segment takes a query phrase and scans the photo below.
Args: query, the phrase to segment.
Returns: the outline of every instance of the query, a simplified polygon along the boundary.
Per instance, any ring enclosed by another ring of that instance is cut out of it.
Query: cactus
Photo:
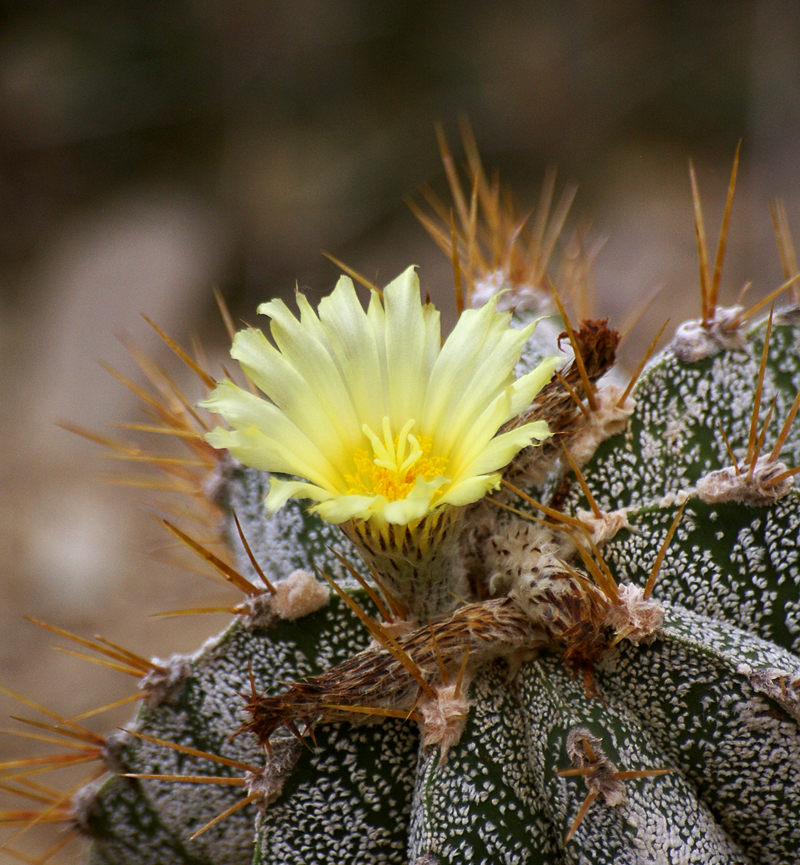
[[[572,324],[557,294],[550,314],[546,271],[572,195],[565,194],[550,221],[551,180],[530,229],[519,232],[517,216],[486,180],[471,137],[466,137],[470,204],[441,138],[459,225],[440,202],[418,216],[453,260],[460,324],[442,346],[433,309],[419,304],[413,271],[371,294],[369,313],[358,312],[351,282],[344,278],[317,316],[300,297],[301,323],[279,303],[268,304],[277,350],[252,331],[235,339],[233,356],[273,402],[212,378],[162,334],[211,392],[202,405],[225,423],[202,439],[180,398],[159,405],[159,419],[191,448],[203,467],[179,475],[182,490],[203,491],[203,508],[217,520],[227,553],[212,552],[175,524],[163,525],[243,593],[231,626],[191,656],[149,660],[117,646],[47,627],[141,674],[142,705],[132,724],[80,752],[100,764],[91,782],[66,799],[50,795],[36,820],[62,820],[86,839],[86,863],[198,865],[318,863],[788,863],[800,860],[800,495],[792,482],[800,459],[800,294],[794,286],[797,270],[783,213],[776,221],[790,304],[753,325],[758,309],[719,308],[717,296],[735,179],[735,166],[713,275],[709,266],[699,197],[693,175],[703,317],[678,328],[671,344],[623,389],[612,377],[618,336],[603,320]],[[374,450],[356,457],[345,478],[329,448],[350,434],[333,429],[355,405],[356,439]],[[326,334],[339,379],[351,386],[352,405],[339,406],[322,361],[301,340]],[[22,762],[5,768],[10,792],[35,799]],[[58,716],[53,732],[90,741],[82,727]],[[352,343],[330,337],[344,332],[372,346],[371,366]],[[383,374],[381,394],[357,378],[377,369]],[[34,821],[33,813],[6,812],[6,823]],[[313,413],[328,400],[327,429]],[[296,372],[310,367],[319,380],[309,383]],[[572,277],[565,266],[557,279],[562,288]]]

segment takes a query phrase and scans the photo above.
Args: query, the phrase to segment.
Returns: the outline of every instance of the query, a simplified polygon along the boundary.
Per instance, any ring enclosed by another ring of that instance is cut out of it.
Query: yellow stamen
[[[406,498],[414,487],[419,476],[428,481],[443,475],[448,463],[447,457],[429,457],[433,439],[425,436],[417,437],[410,433],[416,422],[413,418],[406,422],[397,437],[392,436],[389,418],[384,416],[382,441],[366,423],[362,429],[372,446],[372,454],[360,447],[353,456],[357,474],[345,476],[350,488],[347,494],[383,495],[389,502]]]

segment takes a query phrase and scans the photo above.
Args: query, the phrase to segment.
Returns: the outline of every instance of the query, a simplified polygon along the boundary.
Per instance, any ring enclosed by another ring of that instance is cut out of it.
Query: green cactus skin
[[[745,345],[688,364],[668,350],[653,362],[633,392],[638,408],[623,432],[602,442],[583,469],[593,496],[604,512],[626,508],[632,531],[623,528],[603,546],[603,556],[618,580],[644,585],[676,509],[676,495],[688,499],[682,521],[667,552],[654,590],[666,616],[653,641],[636,646],[626,639],[606,651],[594,667],[594,696],[555,654],[541,653],[512,674],[502,659],[476,669],[470,688],[471,709],[461,738],[441,765],[437,747],[421,749],[417,725],[393,718],[362,725],[339,723],[316,726],[314,747],[304,748],[291,737],[273,739],[277,759],[286,762],[280,795],[260,811],[250,805],[189,842],[192,832],[242,798],[242,789],[112,777],[85,799],[83,827],[92,838],[87,861],[91,863],[276,863],[553,863],[788,863],[800,860],[800,659],[797,654],[800,637],[800,495],[794,488],[769,505],[703,501],[690,494],[702,477],[730,463],[717,426],[720,422],[740,460],[745,450],[765,325],[750,329]],[[240,692],[248,692],[248,665],[258,691],[279,692],[285,683],[327,670],[369,645],[369,634],[341,599],[333,595],[327,605],[303,618],[251,628],[241,619],[186,662],[184,677],[158,705],[144,705],[133,727],[137,732],[260,766],[265,756],[249,734],[226,741],[242,721]],[[369,599],[330,551],[334,548],[356,563],[356,551],[338,531],[291,503],[269,521],[262,514],[265,474],[226,463],[218,489],[226,507],[235,510],[261,567],[272,581],[316,565],[331,575],[374,616]],[[800,384],[800,328],[788,321],[773,328],[762,403],[777,402],[764,447],[768,453]],[[120,734],[114,761],[126,772],[241,777],[242,771]],[[569,843],[563,842],[589,792],[585,777],[558,774],[575,766],[575,748],[583,735],[612,766]],[[789,466],[800,461],[800,431],[794,426],[780,455]],[[567,514],[589,507],[577,483],[560,496]],[[231,525],[227,533],[244,576],[257,578]],[[495,529],[508,533],[520,519],[500,512]],[[539,501],[557,484],[528,490]],[[541,352],[533,345],[523,360],[532,365]]]
[[[143,707],[137,720],[137,728],[148,735],[251,764],[263,763],[264,756],[249,736],[226,741],[240,723],[241,692],[247,691],[249,663],[258,689],[280,688],[279,683],[319,672],[345,658],[365,642],[363,627],[340,599],[333,597],[327,606],[299,622],[278,622],[268,631],[235,623],[217,640],[212,640],[190,663],[191,671],[174,695],[155,707]],[[271,841],[285,851],[307,842],[309,829],[300,818],[305,812],[316,818],[323,801],[340,800],[337,820],[362,827],[353,837],[355,861],[380,861],[380,854],[388,850],[394,862],[404,849],[417,740],[413,726],[390,720],[385,725],[363,727],[351,732],[347,724],[319,730],[317,751],[301,747],[292,736],[284,740],[290,763],[297,762],[286,781],[285,795],[292,805],[279,800],[264,815],[264,824],[276,827]],[[191,843],[186,840],[194,831],[242,798],[240,788],[185,785],[178,793],[172,782],[113,778],[101,789],[89,818],[91,833],[98,836],[89,849],[89,863],[158,862],[224,863],[250,861],[253,846],[253,816],[247,809],[236,813]],[[116,757],[127,772],[241,776],[241,771],[129,737]],[[134,835],[140,841],[131,845],[129,811],[144,811]],[[348,761],[348,770],[343,776],[340,761],[331,759],[334,752]],[[342,803],[362,800],[361,806],[350,813]],[[384,782],[369,796],[370,785],[379,778]]]
[[[651,565],[657,549],[647,539],[667,529],[675,509],[668,498],[694,486],[703,476],[731,462],[719,429],[720,424],[740,460],[747,447],[754,388],[762,351],[765,323],[753,328],[742,351],[723,352],[693,364],[684,364],[668,350],[654,363],[636,391],[637,410],[625,434],[603,443],[585,473],[589,488],[603,511],[629,508],[630,520],[641,533],[620,532],[604,549],[604,556],[621,580],[640,581]],[[737,502],[707,503],[693,497],[667,555],[658,583],[659,597],[726,621],[800,654],[800,611],[797,582],[800,571],[798,493],[796,489],[770,507],[755,507]],[[768,453],[800,386],[800,327],[789,324],[773,327],[761,405],[776,404],[765,444]],[[800,424],[793,424],[781,452],[781,460],[791,466],[800,463]],[[588,507],[576,489],[571,498],[571,507]],[[640,449],[646,450],[646,459],[639,458]]]

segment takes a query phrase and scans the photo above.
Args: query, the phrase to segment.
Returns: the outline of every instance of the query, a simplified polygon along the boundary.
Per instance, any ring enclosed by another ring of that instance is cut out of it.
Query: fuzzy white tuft
[[[604,623],[614,630],[620,639],[626,639],[635,645],[645,642],[651,642],[663,623],[664,609],[657,601],[645,598],[641,587],[631,584],[623,583],[618,586],[619,603],[610,607]]]
[[[190,656],[177,654],[166,660],[153,658],[153,663],[162,669],[154,669],[147,673],[139,682],[138,687],[147,694],[148,704],[152,707],[158,706],[174,697],[176,693],[192,672],[191,660]]]
[[[566,751],[574,766],[581,768],[591,768],[591,773],[583,776],[588,789],[601,795],[606,805],[614,807],[623,803],[626,799],[626,791],[624,782],[616,777],[618,770],[615,764],[606,756],[600,739],[585,727],[576,727],[571,729],[567,736]],[[587,744],[593,759],[588,756],[584,742]]]
[[[601,512],[601,517],[596,517],[593,512],[580,510],[576,511],[576,517],[587,527],[595,544],[599,546],[612,539],[620,530],[625,529],[629,531],[634,531],[627,518],[627,508],[610,512]]]
[[[328,586],[318,581],[310,572],[302,570],[295,570],[285,579],[275,584],[276,593],[272,598],[272,609],[279,618],[293,620],[306,616],[320,609],[327,604],[330,598],[330,590]]]
[[[295,620],[315,612],[327,604],[330,598],[330,590],[328,586],[320,582],[309,571],[295,570],[288,577],[274,583],[275,593],[265,591],[258,595],[247,599],[237,609],[246,626],[250,628],[270,628],[276,619]]]
[[[793,486],[794,478],[790,476],[772,486],[765,486],[769,481],[786,471],[787,467],[784,463],[770,460],[768,456],[762,456],[756,462],[752,476],[748,478],[749,472],[747,466],[741,467],[738,475],[732,466],[710,473],[699,480],[695,488],[696,495],[704,502],[709,504],[720,502],[734,501],[756,506],[772,504],[788,493]]]
[[[685,322],[678,327],[670,347],[678,359],[685,363],[693,363],[718,353],[723,350],[740,350],[746,346],[746,338],[740,326],[743,309],[740,305],[729,308],[716,308],[713,320],[706,328],[701,321],[693,320]]]
[[[596,398],[599,404],[597,409],[591,412],[590,418],[569,441],[570,454],[579,467],[585,465],[594,454],[598,446],[607,439],[623,431],[636,406],[635,401],[629,396],[621,406],[617,405],[624,390],[618,385],[608,383],[596,391]]]
[[[438,745],[440,750],[439,765],[445,765],[451,747],[458,743],[466,722],[471,704],[466,693],[466,683],[462,681],[460,691],[456,694],[456,685],[441,685],[436,690],[436,698],[427,698],[419,702],[419,710],[422,715],[421,727],[423,748]]]

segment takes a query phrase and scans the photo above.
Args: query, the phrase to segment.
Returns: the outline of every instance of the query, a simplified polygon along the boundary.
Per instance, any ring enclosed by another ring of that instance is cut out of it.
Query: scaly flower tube
[[[202,406],[226,418],[232,429],[215,428],[206,439],[250,467],[298,476],[306,481],[271,479],[266,509],[274,513],[290,496],[313,500],[312,510],[333,524],[358,519],[405,526],[444,506],[459,507],[476,501],[500,484],[500,471],[521,449],[550,436],[546,422],[537,420],[498,435],[498,428],[528,406],[561,361],[550,357],[533,371],[515,381],[513,369],[534,326],[515,331],[509,327],[510,315],[494,311],[495,302],[463,314],[445,344],[441,344],[439,314],[431,304],[420,304],[418,277],[411,267],[386,287],[382,301],[376,292],[364,312],[350,279],[344,276],[315,313],[303,295],[298,293],[299,321],[279,299],[260,305],[258,312],[270,316],[275,348],[260,330],[250,328],[236,335],[231,353],[268,400],[249,393],[229,381],[221,382]]]

